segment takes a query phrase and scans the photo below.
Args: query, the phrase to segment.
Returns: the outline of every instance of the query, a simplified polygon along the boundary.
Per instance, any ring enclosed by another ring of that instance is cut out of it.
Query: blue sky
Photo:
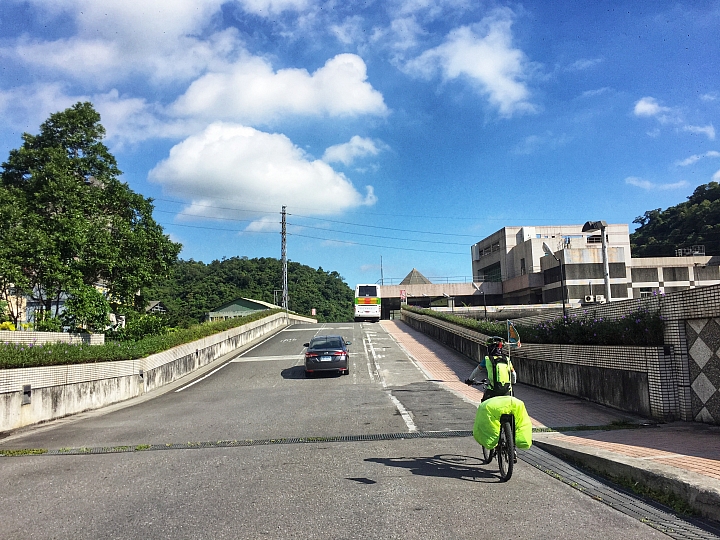
[[[567,224],[599,219],[626,224],[648,210],[681,203],[698,185],[720,179],[720,149],[714,124],[720,125],[720,2],[585,1],[510,3],[456,0],[315,1],[311,0],[0,0],[0,158],[21,144],[22,132],[35,133],[48,114],[89,99],[101,114],[109,146],[132,189],[156,200],[155,218],[183,248],[181,256],[207,262],[231,256],[280,257],[280,206],[288,208],[288,256],[292,261],[339,272],[349,284],[379,281],[381,256],[385,278],[402,278],[414,267],[429,277],[471,275],[470,245],[504,226]]]

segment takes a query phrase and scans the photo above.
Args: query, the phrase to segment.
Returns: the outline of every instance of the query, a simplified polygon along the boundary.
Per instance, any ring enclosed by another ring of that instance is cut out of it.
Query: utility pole
[[[282,301],[281,306],[288,312],[288,283],[287,264],[286,241],[286,206],[282,206],[281,248],[282,268]]]
[[[381,257],[380,255],[380,261],[381,279],[381,286],[384,286],[383,267],[382,255]]]

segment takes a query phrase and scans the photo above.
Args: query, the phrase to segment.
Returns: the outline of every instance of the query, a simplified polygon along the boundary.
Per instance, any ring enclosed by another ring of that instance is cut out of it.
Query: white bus
[[[354,318],[355,322],[366,321],[379,321],[381,317],[381,301],[377,284],[357,284],[355,290],[355,295]]]

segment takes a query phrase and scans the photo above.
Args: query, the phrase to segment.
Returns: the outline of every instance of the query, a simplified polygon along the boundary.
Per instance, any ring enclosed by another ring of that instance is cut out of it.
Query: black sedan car
[[[305,375],[307,377],[319,372],[336,371],[346,375],[349,375],[349,354],[348,347],[351,343],[346,341],[341,335],[326,335],[324,336],[316,336],[308,343],[303,343],[306,348],[305,357]]]

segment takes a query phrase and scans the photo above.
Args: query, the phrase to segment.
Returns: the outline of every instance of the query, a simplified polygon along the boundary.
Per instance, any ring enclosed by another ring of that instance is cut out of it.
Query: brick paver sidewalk
[[[720,427],[678,422],[640,429],[621,429],[617,430],[538,434],[548,443],[554,440],[565,445],[571,445],[578,449],[597,449],[635,460],[641,466],[653,463],[702,475],[714,482],[720,479]],[[401,322],[393,321],[382,321],[382,325],[405,350],[424,370],[428,376],[469,401],[479,403],[482,396],[480,391],[463,383],[473,368],[471,361]],[[524,401],[535,427],[555,427],[608,426],[616,422],[639,422],[641,418],[576,398],[519,384],[514,387],[516,396]]]

